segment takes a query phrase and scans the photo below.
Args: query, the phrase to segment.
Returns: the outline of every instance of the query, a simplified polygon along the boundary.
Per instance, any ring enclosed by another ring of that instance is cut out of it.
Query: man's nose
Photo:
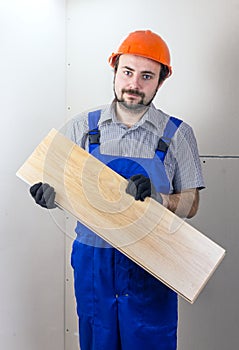
[[[130,84],[130,88],[133,89],[137,90],[141,88],[140,80],[140,76],[135,74],[131,77]]]

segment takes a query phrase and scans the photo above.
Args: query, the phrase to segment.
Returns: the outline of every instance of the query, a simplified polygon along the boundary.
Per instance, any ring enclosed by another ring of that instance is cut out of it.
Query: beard
[[[145,94],[137,90],[131,89],[122,89],[121,93],[121,97],[118,97],[114,88],[115,100],[120,103],[120,105],[127,109],[131,111],[140,111],[146,107],[145,103],[144,102]],[[132,99],[132,101],[126,101],[123,96],[125,93],[134,94],[132,95],[138,96],[141,98],[138,103],[134,103]]]
[[[155,92],[152,98],[147,103],[145,100],[145,95],[144,93],[137,90],[131,89],[122,89],[120,98],[116,93],[115,88],[114,86],[114,91],[115,99],[119,104],[120,102],[120,106],[129,111],[137,113],[142,111],[146,109],[150,105],[154,98],[157,92],[157,89]],[[141,99],[137,102],[139,103],[134,103],[130,101],[126,101],[123,96],[125,92],[126,93],[127,93],[135,95],[140,97]]]

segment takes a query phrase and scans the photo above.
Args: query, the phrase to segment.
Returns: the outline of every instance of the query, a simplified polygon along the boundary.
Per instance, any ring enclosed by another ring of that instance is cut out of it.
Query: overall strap
[[[174,117],[170,117],[165,127],[163,135],[159,140],[158,146],[156,150],[156,154],[158,155],[162,162],[164,162],[165,157],[167,153],[169,146],[174,135],[178,128],[182,122],[183,121]]]
[[[92,153],[92,152],[100,143],[100,132],[98,128],[98,122],[100,118],[101,112],[101,110],[95,110],[97,111],[89,112],[88,115],[88,122],[89,130],[88,134],[89,140],[89,152]]]

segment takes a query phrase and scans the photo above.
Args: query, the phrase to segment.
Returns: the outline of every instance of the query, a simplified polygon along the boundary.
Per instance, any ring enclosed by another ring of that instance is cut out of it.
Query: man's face
[[[161,66],[160,63],[147,58],[130,54],[124,54],[120,56],[117,71],[115,75],[114,82],[114,88],[115,96],[117,101],[122,103],[125,107],[132,110],[134,109],[136,110],[145,106],[149,105],[153,99],[157,91]]]

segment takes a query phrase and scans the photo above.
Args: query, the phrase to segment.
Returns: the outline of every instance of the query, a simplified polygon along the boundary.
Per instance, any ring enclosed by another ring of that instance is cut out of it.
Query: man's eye
[[[123,72],[125,73],[124,74],[127,76],[131,76],[132,74],[132,72],[127,70]]]
[[[152,79],[152,76],[148,74],[144,74],[143,77],[144,80],[148,80]]]

